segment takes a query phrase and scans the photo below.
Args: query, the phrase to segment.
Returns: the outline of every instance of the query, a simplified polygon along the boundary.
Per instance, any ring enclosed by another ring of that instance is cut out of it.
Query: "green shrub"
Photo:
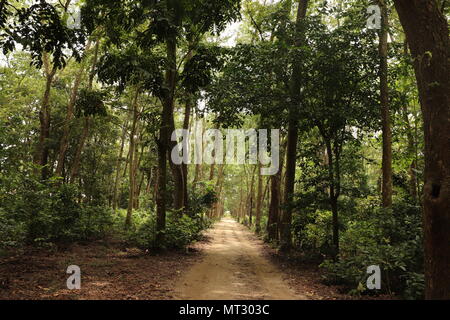
[[[420,298],[423,294],[423,262],[421,216],[419,208],[405,203],[395,203],[391,210],[384,209],[371,206],[367,206],[368,202],[363,202],[360,207],[359,217],[353,217],[341,234],[340,240],[341,244],[340,258],[337,262],[329,260],[324,261],[321,266],[325,271],[325,282],[339,284],[359,292],[364,291],[366,280],[368,276],[366,272],[368,265],[379,265],[382,272],[382,292],[399,293],[408,298]]]
[[[412,272],[408,272],[403,276],[402,277],[405,282],[405,289],[403,294],[406,299],[414,300],[419,299],[424,299],[425,285],[425,281],[424,274]]]
[[[139,248],[144,249],[148,249],[154,247],[156,236],[156,219],[154,215],[150,215],[144,220],[139,220],[140,224],[136,226],[136,220],[134,223],[135,227],[127,232],[127,239],[129,243]]]
[[[324,210],[317,210],[313,213],[309,213],[309,217],[304,218],[297,215],[293,222],[294,234],[294,239],[297,246],[310,253],[322,254],[324,255],[330,253],[330,242],[332,231],[332,215],[330,211]]]
[[[154,215],[150,215],[138,226],[128,232],[128,241],[132,244],[140,248],[145,249],[161,247],[168,249],[181,249],[193,242],[199,240],[201,236],[201,232],[210,226],[210,221],[199,216],[191,217],[187,215],[178,216],[180,215],[172,212],[168,214],[164,236],[165,241],[164,244],[156,244],[156,218]]]
[[[81,231],[79,235],[80,239],[99,239],[104,237],[111,233],[113,229],[113,214],[112,209],[102,206],[88,206],[83,208],[79,222]]]
[[[103,238],[110,234],[125,240],[134,245],[144,248],[156,248],[156,223],[155,212],[150,208],[150,204],[143,209],[133,211],[132,226],[125,231],[124,224],[127,210],[120,209],[115,212],[111,209],[94,201],[87,201],[87,196],[79,190],[76,185],[63,183],[59,178],[53,178],[45,182],[35,178],[29,173],[25,174],[6,180],[0,178],[4,183],[0,188],[0,248],[17,247],[26,244],[41,246],[51,246],[56,243],[66,243],[99,239]],[[216,202],[216,196],[213,187],[207,186],[199,191],[191,200],[192,205],[187,215],[173,212],[168,212],[165,234],[165,243],[159,245],[165,248],[181,248],[199,239],[202,231],[210,226],[210,221],[202,215]]]
[[[0,208],[0,238],[5,246],[10,245],[28,244],[46,246],[50,243],[89,240],[104,237],[112,227],[112,215],[110,209],[100,206],[91,206],[87,204],[82,204],[82,196],[76,186],[71,184],[61,184],[57,179],[44,183],[28,177],[23,179],[22,183],[12,188],[15,192],[8,192],[2,200],[1,206],[9,208],[8,214]]]
[[[217,195],[215,191],[215,186],[209,183],[203,183],[202,188],[196,188],[201,190],[194,192],[190,193],[190,198],[189,203],[190,205],[188,214],[192,217],[197,216],[195,215],[200,215],[210,209],[218,200]]]
[[[166,228],[165,235],[165,246],[169,248],[182,248],[186,246],[194,241],[199,239],[199,235],[203,229],[201,221],[199,217],[192,218],[184,214],[181,218],[175,217],[173,215],[169,217],[169,222]]]
[[[0,249],[5,249],[19,247],[25,242],[26,236],[26,227],[25,223],[16,221],[8,216],[8,215],[4,210],[0,208]]]

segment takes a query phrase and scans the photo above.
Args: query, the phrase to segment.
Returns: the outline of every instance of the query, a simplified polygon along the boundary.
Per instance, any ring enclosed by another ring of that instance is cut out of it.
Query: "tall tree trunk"
[[[96,72],[96,70],[98,59],[100,45],[100,41],[99,37],[96,41],[94,49],[94,55],[91,68],[89,75],[88,89],[91,90],[92,90],[93,86],[93,82]]]
[[[188,181],[188,168],[187,164],[183,162],[181,165],[182,187],[183,195],[183,199],[182,206],[185,212],[189,212],[189,204]],[[183,130],[189,130],[190,126],[190,120],[192,111],[195,106],[194,96],[192,94],[187,100],[185,107],[184,119],[183,124]],[[189,52],[186,58],[187,61],[191,60],[194,55],[194,51],[193,48],[198,44],[191,41],[189,41],[189,47],[188,45]]]
[[[214,179],[215,169],[215,165],[214,163],[210,165],[209,181],[212,181]]]
[[[450,299],[450,172],[450,76],[450,44],[448,24],[446,18],[441,12],[435,0],[395,0],[395,5],[408,40],[413,58],[424,122],[425,146],[425,169],[424,206],[425,263],[426,299]]]
[[[242,183],[240,184],[239,199],[239,204],[237,212],[237,221],[238,223],[242,220],[240,220],[241,214],[243,203],[243,198],[244,188]]]
[[[151,190],[152,194],[152,199],[155,204],[156,204],[157,195],[158,185],[159,177],[158,179],[159,173],[159,171],[157,166],[155,166],[152,170],[152,177],[150,180],[152,184],[153,182],[153,189]],[[149,181],[149,188],[151,186]]]
[[[293,199],[295,183],[296,160],[298,136],[298,121],[297,117],[298,111],[293,107],[298,105],[300,97],[301,81],[300,77],[301,71],[301,62],[297,60],[293,62],[293,72],[290,91],[291,101],[289,108],[288,138],[287,147],[286,179],[285,181],[284,200],[285,208],[283,211],[281,222],[281,241],[280,245],[282,250],[290,250],[292,243],[291,234],[292,212],[292,208],[291,204]],[[306,16],[308,0],[300,0],[296,20],[296,38],[293,46],[300,47],[302,43],[302,21]]]
[[[154,176],[154,172],[153,168],[150,168],[150,170],[147,181],[146,186],[145,192],[147,193],[147,194],[151,192],[151,185],[153,181],[154,183],[153,174]]]
[[[270,177],[271,187],[271,195],[270,200],[269,213],[267,227],[268,237],[269,241],[278,240],[278,231],[279,233],[278,226],[279,215],[280,199],[280,183],[281,175],[279,171],[277,174]]]
[[[118,206],[118,188],[120,183],[120,179],[121,175],[120,174],[121,162],[122,160],[125,143],[126,133],[127,133],[128,121],[127,122],[123,128],[121,139],[121,144],[119,154],[116,163],[116,174],[114,182],[113,196],[112,207],[113,205],[113,209],[115,212]]]
[[[166,222],[166,216],[167,166],[167,160],[169,141],[171,136],[170,131],[172,126],[174,97],[176,82],[177,71],[176,56],[176,39],[170,39],[166,40],[166,46],[168,62],[166,73],[166,85],[169,90],[163,100],[162,120],[158,145],[158,178],[157,201],[156,242],[160,247],[164,241],[164,234]]]
[[[257,195],[256,207],[255,228],[256,233],[259,234],[261,230],[261,225],[260,227],[261,221],[262,212],[263,192],[263,177],[260,172],[261,168],[261,162],[258,167],[258,173],[257,171],[258,176]]]
[[[384,0],[378,0],[382,15],[381,24],[381,29],[379,33],[379,45],[380,67],[380,100],[381,104],[383,148],[382,163],[382,205],[386,208],[391,207],[392,203],[392,194],[393,190],[392,177],[392,142],[391,121],[389,99],[388,76],[388,34],[389,30],[388,13],[387,5]]]
[[[249,216],[249,226],[251,227],[253,223],[253,217],[254,197],[254,193],[255,175],[256,169],[259,167],[255,166],[254,167],[253,171],[251,171],[251,180],[249,192],[249,206],[248,210]]]
[[[130,154],[129,165],[129,194],[127,214],[125,223],[125,227],[128,228],[131,226],[132,220],[132,214],[134,206],[134,202],[136,182],[136,163],[135,159],[136,155],[136,133],[138,125],[138,105],[139,89],[136,90],[132,103],[132,108],[133,120],[130,135],[130,141],[129,150]]]
[[[410,165],[408,172],[409,176],[409,182],[410,194],[414,204],[417,204],[419,199],[417,172],[418,159],[417,146],[417,130],[413,131],[409,117],[408,105],[403,105],[401,110],[401,114],[406,125],[406,131],[408,147],[408,155],[413,158]],[[404,52],[405,58],[409,56],[408,48],[408,44],[405,38],[404,45]],[[416,130],[418,126],[414,126]]]
[[[122,176],[124,179],[127,175],[128,170],[129,172],[128,167],[130,156],[130,150],[128,150],[126,158],[125,165]]]
[[[138,210],[140,209],[141,202],[140,199],[142,188],[144,184],[145,178],[145,173],[143,172],[142,171],[141,176],[139,182],[139,183],[137,186],[136,194],[135,209]]]
[[[86,60],[88,59],[84,59],[80,65],[80,69],[75,78],[71,93],[67,107],[66,119],[64,125],[63,134],[60,141],[60,145],[57,163],[57,166],[55,172],[55,176],[62,176],[65,160],[66,153],[69,146],[69,139],[71,123],[74,117],[74,109],[80,85],[82,81],[86,66]],[[86,45],[85,52],[88,52],[90,49],[91,43],[90,39]]]
[[[174,206],[175,210],[179,210],[181,212],[187,212],[188,206],[188,198],[187,177],[188,175],[187,164],[183,163],[179,165],[174,164],[171,160],[172,175],[173,173],[175,187],[174,196]],[[189,97],[188,101],[186,102],[185,109],[184,119],[183,124],[183,129],[188,131],[192,106],[191,104],[193,97]],[[186,60],[187,61],[191,60],[194,54],[193,47],[197,46],[190,41],[188,46],[189,52],[187,55]],[[176,147],[177,143],[176,141],[171,141],[171,147],[172,149]],[[175,130],[175,123],[173,115],[172,118],[172,130]]]
[[[211,212],[211,216],[214,217],[219,217],[220,204],[222,200],[223,179],[224,177],[224,164],[220,164],[218,168],[218,173],[215,191],[217,195],[218,199],[216,203],[214,204]]]
[[[89,116],[84,118],[84,123],[82,135],[78,146],[76,151],[71,170],[70,175],[70,183],[74,183],[78,175],[82,153],[85,145],[88,138],[91,124],[91,120]],[[91,90],[93,86],[93,81],[95,74],[95,69],[97,64],[100,41],[101,40],[97,40],[95,47],[93,61],[89,78],[88,89]]]
[[[337,172],[335,173],[335,168],[339,168],[338,157],[334,158],[332,144],[330,140],[322,134],[326,144],[328,159],[328,178],[330,182],[329,187],[329,201],[332,213],[333,239],[333,257],[336,261],[338,259],[339,251],[339,224],[338,209],[339,187],[338,182],[339,178]]]
[[[406,125],[407,134],[407,140],[408,146],[407,148],[408,152],[408,156],[413,157],[408,171],[409,177],[409,182],[410,194],[414,204],[418,204],[417,179],[417,172],[416,174],[417,167],[416,142],[413,134],[412,129],[408,115],[408,109],[406,105],[402,109],[402,113],[403,119]]]
[[[189,208],[189,203],[188,182],[188,168],[187,164],[183,162],[181,166],[182,167],[183,191],[183,207],[184,207],[187,212]],[[192,97],[186,104],[183,125],[183,129],[185,130],[189,130],[190,124],[190,119],[193,106],[192,99]]]
[[[181,163],[180,165],[176,164],[170,159],[170,165],[172,172],[174,183],[174,209],[180,214],[182,214],[184,210],[184,196],[185,192],[184,188],[183,169]],[[172,113],[170,123],[170,133],[175,132],[175,124],[173,112]],[[171,148],[168,150],[169,156],[171,153],[170,151],[177,147],[177,141],[170,140],[170,144]]]
[[[200,177],[201,165],[202,164],[199,163],[195,164],[194,176],[192,184],[192,191],[194,194]],[[194,127],[195,135],[197,135],[198,131],[198,122],[199,124],[197,117],[195,117],[194,120]],[[203,143],[203,127],[201,132],[202,136],[202,145]],[[194,148],[193,153],[193,154],[196,152]],[[203,145],[202,148],[203,150]]]
[[[76,151],[70,175],[70,179],[71,183],[75,183],[75,181],[78,176],[81,159],[82,153],[88,137],[91,124],[91,120],[89,117],[85,117],[84,120],[84,125],[81,139],[80,140],[78,147]]]
[[[140,170],[139,169],[141,166],[145,148],[144,144],[141,145],[141,150],[139,154],[139,157],[136,158],[135,171],[136,179],[135,196],[134,205],[134,209],[139,209],[140,205],[140,196],[143,182],[145,177],[145,173],[143,172],[139,175]],[[141,138],[139,140],[140,142],[142,138],[141,134]],[[138,152],[136,149],[136,154],[138,154]],[[140,179],[137,178],[140,176]]]
[[[268,211],[268,210],[270,202],[269,196],[270,188],[270,178],[266,179],[265,185],[262,198],[261,211],[261,216],[264,216],[264,208],[267,208],[267,213]],[[261,226],[260,227],[261,229]]]
[[[36,163],[42,167],[41,172],[41,179],[46,180],[49,176],[48,160],[49,154],[49,148],[48,141],[50,137],[50,123],[51,119],[50,110],[50,101],[51,87],[57,70],[55,66],[52,67],[47,53],[43,53],[43,61],[44,69],[46,80],[46,84],[41,106],[41,109],[39,113],[40,127],[40,132],[38,146],[36,152]]]
[[[268,237],[269,241],[278,241],[280,232],[280,209],[282,197],[281,186],[281,176],[282,178],[286,154],[287,139],[284,139],[282,146],[280,150],[280,166],[279,170],[276,175],[270,176],[270,188],[269,211],[268,216],[267,229]]]

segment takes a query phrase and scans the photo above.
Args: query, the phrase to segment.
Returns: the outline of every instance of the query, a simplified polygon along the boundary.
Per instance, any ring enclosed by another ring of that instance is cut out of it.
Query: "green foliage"
[[[0,208],[0,249],[12,248],[19,247],[25,242],[26,236],[26,224],[23,222],[18,222],[14,219],[10,217],[10,214],[6,213],[4,209]]]
[[[102,238],[106,235],[112,226],[111,211],[103,207],[96,207],[80,204],[81,194],[75,185],[61,184],[57,181],[46,184],[26,177],[22,186],[18,186],[14,193],[7,194],[0,203],[0,236],[3,240],[2,245],[6,247],[28,244],[38,244],[80,241]],[[4,208],[9,208],[7,213]]]
[[[171,212],[168,216],[164,237],[165,241],[162,248],[166,249],[181,249],[201,238],[201,232],[210,226],[210,221],[199,216],[192,217],[187,215]],[[143,249],[150,249],[161,248],[156,242],[156,218],[154,214],[147,214],[144,219],[139,219],[138,222],[134,221],[134,229],[129,231],[127,237],[129,243]]]
[[[182,214],[179,212],[170,211],[168,214],[164,234],[165,243],[161,246],[156,243],[156,214],[152,209],[138,210],[133,213],[133,227],[127,233],[128,242],[143,249],[161,248],[170,249],[181,249],[195,241],[199,240],[203,231],[211,226],[212,221],[203,215],[218,200],[212,186],[207,185],[206,188],[197,194],[191,194],[191,204],[188,214]],[[122,224],[125,217],[125,210],[123,210],[121,216],[118,221]]]
[[[196,49],[196,53],[186,64],[181,76],[182,80],[182,86],[189,92],[193,94],[197,93],[199,90],[204,88],[212,82],[214,72],[219,70],[223,66],[222,49],[218,47],[210,47],[202,46]]]
[[[402,280],[406,281],[405,282],[405,289],[403,293],[404,297],[411,300],[418,299],[422,299],[424,298],[425,286],[425,281],[424,274],[421,273],[409,272],[407,274],[403,276]]]
[[[226,57],[227,62],[219,77],[214,79],[207,92],[208,99],[207,103],[208,109],[217,114],[217,122],[226,127],[241,126],[246,115],[261,114],[264,119],[271,120],[278,125],[283,122],[284,109],[288,98],[287,90],[289,78],[288,56],[283,45],[272,45],[268,43],[259,43],[257,44],[239,44],[227,52]]]
[[[181,218],[172,213],[168,218],[168,224],[165,231],[165,246],[168,248],[183,248],[189,244],[200,239],[202,231],[209,226],[208,222],[199,216],[191,217],[183,214]]]
[[[119,92],[123,92],[128,86],[134,86],[151,91],[156,97],[162,97],[165,93],[166,88],[163,88],[163,67],[165,63],[164,58],[152,52],[139,50],[137,47],[130,47],[123,51],[111,51],[105,54],[100,60],[97,70],[98,76],[100,81],[106,84],[113,85],[117,85]]]
[[[382,209],[368,201],[362,201],[359,205],[356,216],[351,217],[344,232],[341,236],[341,251],[339,261],[335,262],[326,260],[322,265],[326,272],[325,276],[326,282],[345,285],[348,289],[357,289],[361,282],[365,287],[367,277],[366,270],[369,265],[379,265],[382,271],[382,291],[390,293],[399,293],[408,298],[421,298],[423,294],[423,276],[422,271],[423,265],[421,216],[419,208],[403,203],[396,203],[391,210]]]
[[[31,53],[33,58],[33,63],[38,69],[43,65],[42,58],[44,52],[52,53],[53,58],[53,63],[57,68],[61,68],[65,67],[67,59],[67,51],[78,60],[81,60],[81,54],[85,39],[85,34],[80,30],[73,30],[65,26],[63,17],[64,13],[60,5],[52,4],[42,0],[33,0],[28,6],[16,9],[6,1],[2,1],[0,7],[0,24],[2,28],[6,28],[9,32],[0,32],[0,45],[3,49],[4,55],[15,50],[18,43]],[[6,14],[10,14],[10,19],[6,19]]]
[[[193,193],[195,192],[190,193],[190,202],[189,215],[192,216],[200,215],[213,206],[218,200],[217,195],[215,191],[215,187],[211,184],[203,184],[204,189],[202,191]]]
[[[143,249],[148,249],[153,247],[155,242],[156,230],[156,217],[154,213],[147,212],[143,211],[135,211],[133,217],[133,225],[131,229],[127,231],[126,238],[129,243]],[[118,221],[119,228],[123,226],[123,222],[125,218],[126,213],[125,210]]]
[[[318,211],[308,213],[304,215],[295,215],[292,224],[294,241],[296,246],[308,252],[310,258],[320,258],[331,253],[331,247],[332,217],[331,212],[326,210],[316,210]]]
[[[102,116],[107,116],[107,110],[103,101],[104,101],[106,94],[103,92],[96,91],[83,89],[79,92],[75,106],[75,112],[77,117]]]

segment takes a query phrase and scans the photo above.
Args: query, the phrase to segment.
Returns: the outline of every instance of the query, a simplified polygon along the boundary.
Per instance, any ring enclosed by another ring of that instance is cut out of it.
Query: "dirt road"
[[[245,227],[230,219],[224,219],[218,223],[208,233],[210,240],[206,247],[204,260],[196,264],[181,278],[176,287],[175,294],[175,299],[198,300],[261,300],[265,299],[272,300],[289,300],[306,299],[306,297],[296,295],[283,280],[280,276],[281,272],[263,256],[262,243]]]

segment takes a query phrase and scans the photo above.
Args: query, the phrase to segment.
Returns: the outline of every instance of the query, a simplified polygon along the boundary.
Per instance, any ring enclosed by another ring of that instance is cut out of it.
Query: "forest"
[[[78,0],[0,0],[0,299],[217,299],[346,300],[369,299],[450,300],[450,41],[449,32],[450,2],[445,0]],[[81,270],[81,279],[69,283],[70,270]]]

